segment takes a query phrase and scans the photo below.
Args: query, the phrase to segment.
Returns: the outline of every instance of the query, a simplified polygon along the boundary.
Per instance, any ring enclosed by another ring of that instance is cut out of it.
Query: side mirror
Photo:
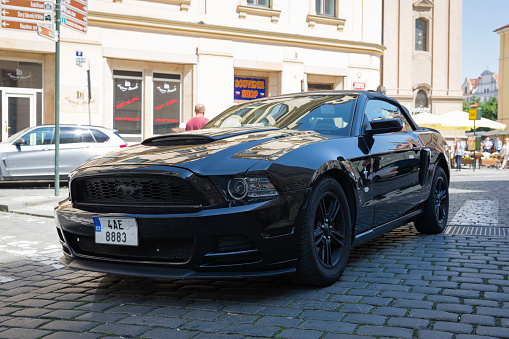
[[[399,119],[396,118],[392,119],[378,119],[370,121],[370,128],[366,129],[366,133],[370,135],[387,133],[398,132],[403,129],[403,122]]]
[[[25,144],[25,140],[22,138],[18,138],[15,143],[16,146],[19,147],[20,147],[20,146]]]

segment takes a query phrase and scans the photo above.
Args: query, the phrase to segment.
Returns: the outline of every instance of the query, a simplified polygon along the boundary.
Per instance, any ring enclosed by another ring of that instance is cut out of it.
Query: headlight
[[[243,199],[246,197],[251,198],[255,198],[274,197],[279,195],[273,184],[266,178],[259,177],[257,178],[238,178],[230,179],[228,183],[228,192],[230,196],[237,200]]]

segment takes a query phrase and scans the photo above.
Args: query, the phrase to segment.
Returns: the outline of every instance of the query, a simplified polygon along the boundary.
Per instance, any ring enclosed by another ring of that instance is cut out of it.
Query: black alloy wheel
[[[425,234],[440,234],[445,228],[447,223],[449,207],[449,183],[445,172],[442,167],[438,166],[435,171],[430,191],[430,195],[423,207],[423,213],[414,220],[414,224],[418,231]]]
[[[340,184],[332,178],[325,177],[316,184],[307,202],[302,209],[302,216],[298,225],[299,247],[297,273],[291,278],[299,284],[317,286],[327,286],[337,281],[345,269],[351,247],[352,231],[350,212],[346,196]]]
[[[315,216],[314,240],[316,253],[319,261],[324,267],[329,269],[337,265],[344,247],[345,236],[343,211],[340,207],[339,199],[332,193],[328,191],[321,196]]]

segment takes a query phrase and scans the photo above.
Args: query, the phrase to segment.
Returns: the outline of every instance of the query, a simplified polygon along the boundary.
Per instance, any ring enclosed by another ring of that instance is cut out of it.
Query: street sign
[[[62,0],[61,4],[73,10],[75,10],[83,13],[86,14],[88,13],[87,2],[88,1],[68,0]]]
[[[82,14],[75,10],[71,9],[71,7],[63,6],[62,7],[62,14],[67,17],[75,20],[79,23],[86,26],[87,24],[88,19],[87,18],[87,14]]]
[[[24,22],[1,19],[1,24],[0,24],[3,29],[17,30],[26,31],[37,31],[37,25],[36,23]]]
[[[471,108],[480,107],[480,103],[475,103],[477,104],[471,104],[470,106]]]
[[[44,11],[52,11],[54,7],[53,3],[52,1],[30,0],[1,0],[1,5],[4,6],[22,7],[28,9],[34,9]]]
[[[52,27],[45,26],[41,26],[39,23],[37,33],[38,31],[38,35],[49,39],[56,42],[57,40],[58,42],[58,32],[53,30]]]
[[[469,120],[480,120],[481,118],[481,109],[479,108],[472,108],[468,110],[469,116]]]
[[[79,32],[82,33],[86,33],[87,31],[87,26],[86,24],[82,24],[76,20],[68,17],[66,16],[62,16],[61,20],[61,24],[64,26]]]
[[[21,9],[14,9],[3,7],[0,12],[3,18],[9,20],[13,18],[23,22],[38,23],[53,23],[53,15],[49,13],[39,12]]]

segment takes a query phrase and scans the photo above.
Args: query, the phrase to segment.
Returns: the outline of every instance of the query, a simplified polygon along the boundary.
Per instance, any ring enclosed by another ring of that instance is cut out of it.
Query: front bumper
[[[295,226],[307,189],[282,194],[276,199],[263,202],[226,208],[206,209],[198,212],[181,214],[141,214],[88,212],[73,207],[68,199],[56,206],[55,213],[57,228],[64,255],[61,259],[62,263],[71,268],[126,275],[149,277],[182,278],[227,278],[277,275],[295,272],[298,242]],[[129,217],[137,219],[139,246],[104,245],[95,243],[95,230],[93,217]]]

